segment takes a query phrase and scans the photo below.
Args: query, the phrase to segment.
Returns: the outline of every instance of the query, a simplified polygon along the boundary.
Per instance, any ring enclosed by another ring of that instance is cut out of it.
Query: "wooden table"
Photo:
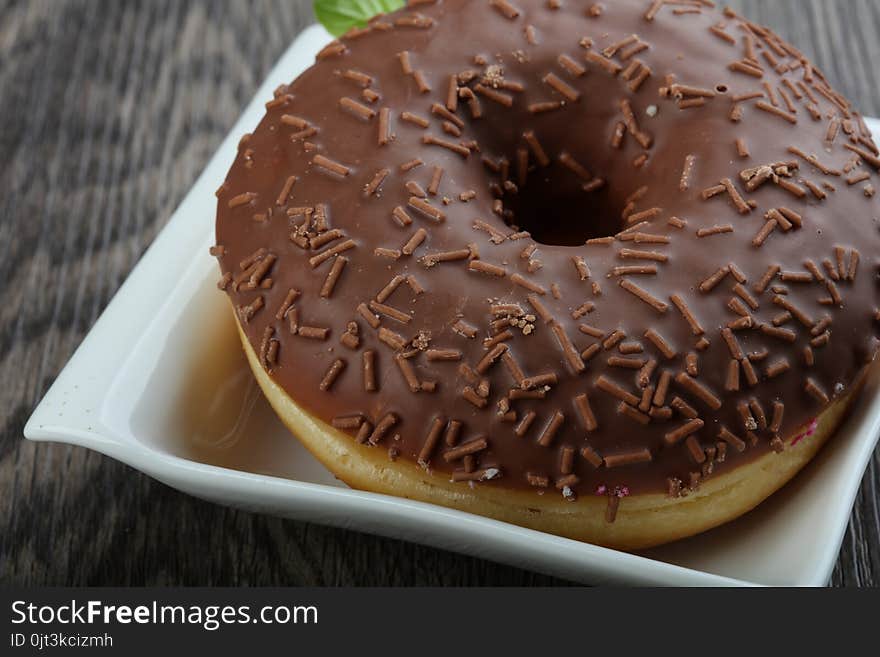
[[[21,429],[39,399],[184,195],[268,70],[301,28],[313,21],[306,0],[210,1],[0,0],[0,432],[0,583],[60,585],[397,585],[549,585],[563,582],[510,567],[398,541],[232,510],[193,499],[101,455],[74,447],[25,443]],[[880,116],[880,0],[744,0],[730,3],[753,19],[769,24],[804,50],[867,115]],[[880,450],[864,478],[832,582],[836,585],[880,585]]]

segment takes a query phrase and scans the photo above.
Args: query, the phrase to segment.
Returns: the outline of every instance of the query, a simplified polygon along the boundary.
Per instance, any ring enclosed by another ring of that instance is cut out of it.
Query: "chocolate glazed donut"
[[[628,548],[655,544],[715,526],[750,509],[795,474],[833,432],[859,388],[877,347],[878,151],[861,117],[800,52],[771,32],[705,0],[621,0],[593,5],[572,0],[423,0],[351,32],[321,51],[314,66],[276,93],[255,133],[243,137],[235,163],[218,193],[216,254],[255,375],[281,418],[331,470],[354,486],[443,504],[584,540]]]

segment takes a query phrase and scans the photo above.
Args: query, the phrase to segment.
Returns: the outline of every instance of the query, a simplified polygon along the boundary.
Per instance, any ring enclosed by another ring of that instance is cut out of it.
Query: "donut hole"
[[[726,94],[729,90],[727,86],[723,84],[720,84],[715,86],[715,91],[720,94]]]
[[[578,185],[560,185],[560,179],[548,169],[545,175],[531,174],[526,185],[520,188],[516,195],[505,197],[504,208],[512,212],[512,216],[508,217],[507,223],[529,232],[533,240],[544,245],[563,246],[580,246],[590,239],[615,235],[625,227],[621,218],[622,210],[612,190],[607,186],[587,193]]]

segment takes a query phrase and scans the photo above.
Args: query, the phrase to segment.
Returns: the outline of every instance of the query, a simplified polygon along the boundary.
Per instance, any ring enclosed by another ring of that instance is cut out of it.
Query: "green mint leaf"
[[[364,27],[370,19],[378,14],[391,12],[404,6],[405,0],[314,0],[313,7],[316,18],[333,36],[338,37],[353,27]]]

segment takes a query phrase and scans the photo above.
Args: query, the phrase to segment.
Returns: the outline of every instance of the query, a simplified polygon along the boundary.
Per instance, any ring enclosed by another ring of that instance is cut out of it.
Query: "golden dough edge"
[[[350,436],[302,410],[261,366],[256,353],[236,320],[236,326],[249,364],[260,387],[275,412],[292,434],[333,474],[352,488],[430,503],[487,517],[535,530],[615,549],[631,551],[652,547],[698,534],[730,521],[748,512],[783,486],[808,464],[847,416],[847,412],[864,385],[866,366],[848,393],[834,401],[818,415],[816,431],[792,447],[791,443],[797,434],[784,438],[785,448],[780,455],[772,452],[722,475],[709,477],[696,491],[684,497],[672,498],[664,494],[631,495],[622,499],[614,523],[605,522],[607,498],[601,495],[581,496],[570,502],[551,487],[543,495],[527,490],[505,489],[496,482],[471,486],[407,461],[391,461],[384,446],[361,445]]]

